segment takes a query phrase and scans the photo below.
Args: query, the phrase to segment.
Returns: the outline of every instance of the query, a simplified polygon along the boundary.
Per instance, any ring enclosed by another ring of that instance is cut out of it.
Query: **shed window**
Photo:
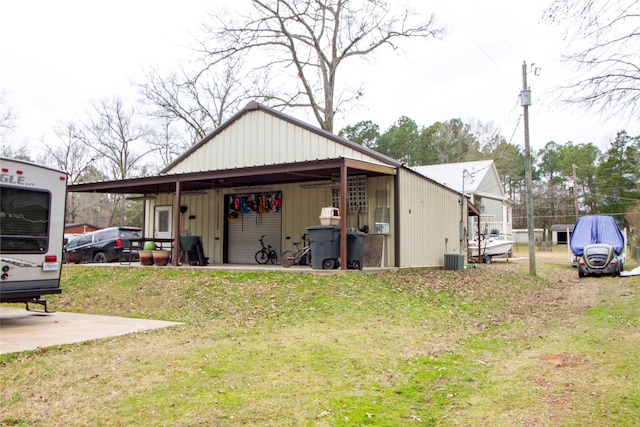
[[[164,210],[162,211],[158,211],[158,222],[157,226],[159,232],[168,232],[169,230],[169,212],[168,210]]]
[[[367,179],[366,175],[356,175],[354,176],[349,176],[347,184],[347,201],[349,208],[350,213],[368,212],[367,191]],[[340,209],[340,192],[339,188],[332,188],[332,206]]]

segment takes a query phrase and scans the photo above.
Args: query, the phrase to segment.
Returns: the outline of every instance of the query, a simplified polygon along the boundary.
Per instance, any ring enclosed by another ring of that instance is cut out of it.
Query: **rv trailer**
[[[61,293],[60,282],[64,229],[65,209],[67,189],[67,176],[65,172],[18,160],[0,158],[0,302],[13,303],[25,303],[28,311],[30,303],[42,305],[45,312],[49,312],[44,295]]]

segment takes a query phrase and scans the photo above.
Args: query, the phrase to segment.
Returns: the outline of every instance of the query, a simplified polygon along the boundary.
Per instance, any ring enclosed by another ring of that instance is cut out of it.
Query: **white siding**
[[[491,168],[485,175],[482,181],[478,186],[476,190],[477,193],[492,194],[500,197],[505,195],[498,177],[495,171],[495,168]]]

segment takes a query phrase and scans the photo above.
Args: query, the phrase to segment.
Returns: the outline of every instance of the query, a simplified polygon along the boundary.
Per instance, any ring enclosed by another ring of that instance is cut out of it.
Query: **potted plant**
[[[170,252],[169,251],[161,250],[154,250],[153,253],[153,261],[156,266],[165,266],[168,264]]]
[[[155,243],[151,241],[144,243],[143,249],[139,251],[139,257],[141,265],[154,265],[154,260],[153,253],[155,249]]]

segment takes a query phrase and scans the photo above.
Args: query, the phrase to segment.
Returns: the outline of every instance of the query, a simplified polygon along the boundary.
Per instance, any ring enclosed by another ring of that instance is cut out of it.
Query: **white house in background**
[[[472,204],[476,206],[480,212],[480,233],[488,234],[493,230],[497,230],[502,234],[512,235],[512,209],[513,201],[506,196],[502,187],[499,175],[493,160],[475,161],[412,167],[415,171],[458,192],[463,193],[470,198]],[[478,235],[477,221],[471,219],[467,225],[469,237]]]

